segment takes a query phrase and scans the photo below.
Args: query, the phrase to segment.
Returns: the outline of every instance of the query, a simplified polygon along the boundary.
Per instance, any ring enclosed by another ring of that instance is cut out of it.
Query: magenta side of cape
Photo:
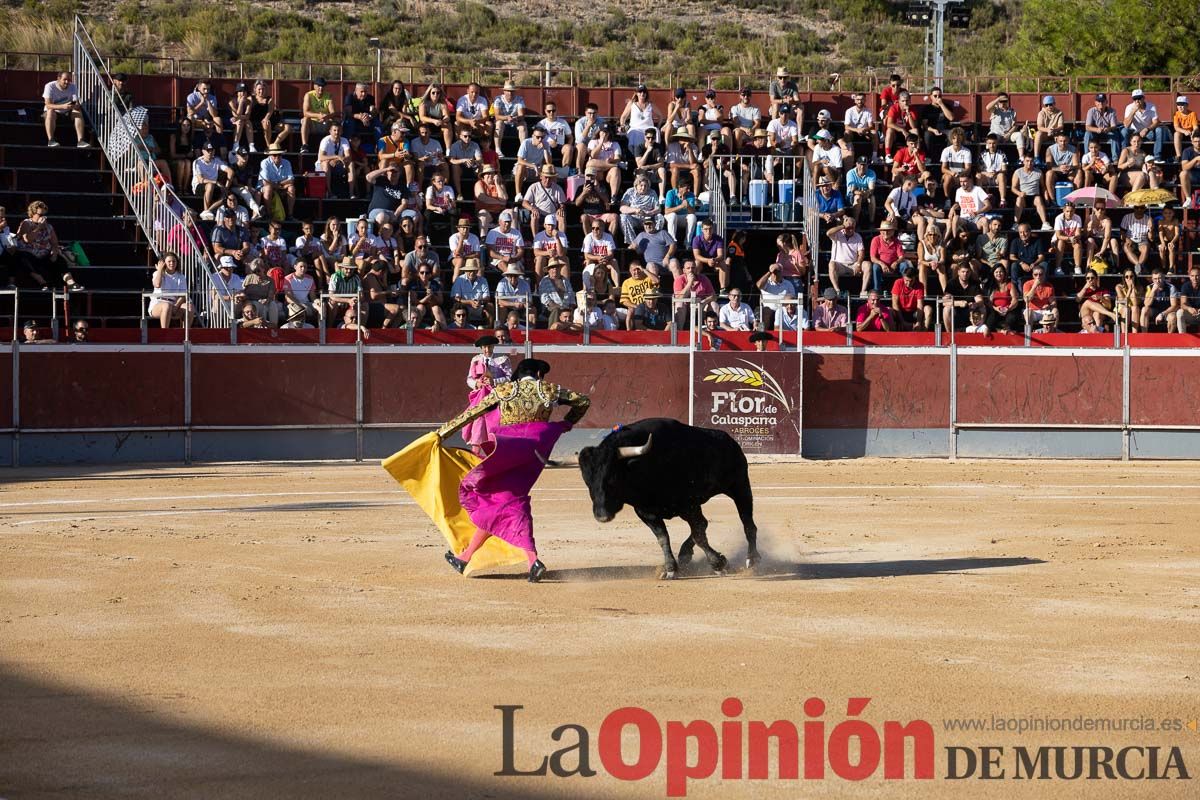
[[[462,433],[464,439],[468,445],[480,447],[493,439],[494,433],[499,426],[499,407],[492,409],[464,426]],[[484,385],[470,392],[468,407],[474,407],[492,393],[492,387]]]
[[[499,427],[495,432],[495,449],[463,478],[459,491],[460,502],[478,528],[522,549],[534,549],[534,541],[531,505],[529,493],[543,470],[556,442],[573,425],[564,421],[554,422],[531,422]]]

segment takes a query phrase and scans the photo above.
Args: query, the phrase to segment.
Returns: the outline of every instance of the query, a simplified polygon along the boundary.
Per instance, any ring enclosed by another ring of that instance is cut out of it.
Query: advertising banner
[[[693,384],[695,425],[723,430],[734,437],[747,455],[799,454],[801,442],[801,358],[797,352],[717,352],[696,352]]]

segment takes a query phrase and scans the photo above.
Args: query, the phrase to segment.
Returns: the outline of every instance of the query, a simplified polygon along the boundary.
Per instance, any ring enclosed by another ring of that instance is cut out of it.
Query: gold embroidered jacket
[[[491,394],[478,404],[468,409],[438,429],[439,437],[445,438],[496,406],[500,406],[500,424],[505,425],[537,421],[549,421],[553,406],[561,404],[571,406],[564,419],[574,424],[582,418],[590,406],[590,398],[551,382],[527,378],[518,381],[497,385]]]

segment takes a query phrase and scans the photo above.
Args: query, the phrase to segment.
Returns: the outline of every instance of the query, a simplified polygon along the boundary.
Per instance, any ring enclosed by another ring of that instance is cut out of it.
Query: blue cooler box
[[[749,184],[749,202],[752,207],[765,207],[769,204],[768,185],[767,180],[751,180]]]
[[[795,181],[791,180],[780,180],[777,185],[778,197],[778,202],[789,206],[793,204],[795,196]]]
[[[1073,183],[1066,181],[1060,181],[1055,183],[1054,187],[1055,191],[1055,202],[1059,207],[1063,206],[1067,195],[1074,191],[1075,187]]]

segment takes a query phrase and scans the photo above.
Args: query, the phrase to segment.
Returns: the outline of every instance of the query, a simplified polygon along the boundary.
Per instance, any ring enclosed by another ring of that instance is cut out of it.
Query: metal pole
[[[934,0],[934,85],[942,86],[944,70],[944,33],[945,11],[948,0]]]
[[[950,380],[949,405],[950,427],[950,457],[952,461],[957,459],[958,452],[957,441],[958,432],[957,423],[957,345],[952,339],[950,346]]]
[[[183,346],[184,366],[184,406],[183,411],[185,432],[184,451],[184,463],[190,465],[192,461],[192,353],[190,341],[185,339]]]
[[[364,363],[363,344],[361,338],[356,343],[356,449],[356,461],[363,462],[363,452],[364,392],[363,388],[364,380]],[[365,321],[360,312],[360,322]],[[362,326],[360,323],[360,331]]]
[[[1131,353],[1127,336],[1122,358],[1122,460],[1127,462],[1130,458],[1130,440],[1131,436],[1130,425],[1131,414],[1130,413]]]

